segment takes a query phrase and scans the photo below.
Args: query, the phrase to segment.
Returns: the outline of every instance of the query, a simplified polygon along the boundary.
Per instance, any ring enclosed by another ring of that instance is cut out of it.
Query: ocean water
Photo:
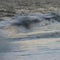
[[[3,17],[4,20],[0,22],[0,60],[60,60],[60,24],[59,19],[60,17],[56,16],[58,15],[53,15],[49,13],[48,14],[44,14],[38,13],[40,14],[30,14],[27,16],[17,16],[16,18],[16,16],[12,18],[7,17]],[[26,22],[22,22],[20,21],[24,21],[28,22],[26,20],[33,20],[37,19],[42,22],[36,23],[32,23],[29,28],[28,30],[26,27],[25,25],[24,27],[23,23],[25,23]],[[21,26],[18,26],[17,23],[22,23],[22,24]],[[13,25],[14,24],[16,25]]]

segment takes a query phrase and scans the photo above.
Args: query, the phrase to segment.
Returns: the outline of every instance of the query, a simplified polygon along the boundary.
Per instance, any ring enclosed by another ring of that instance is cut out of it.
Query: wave
[[[47,37],[50,36],[50,33],[48,35],[46,31],[53,31],[54,32],[54,29],[55,31],[60,30],[59,28],[60,28],[59,25],[60,25],[60,20],[59,19],[60,19],[60,16],[54,13],[47,13],[47,14],[42,14],[42,13],[30,13],[31,14],[25,15],[25,16],[18,16],[18,15],[11,18],[11,17],[3,17],[3,21],[0,22],[0,37],[5,37],[5,38],[19,38],[19,37],[23,37],[23,36],[25,37],[28,36],[27,34],[29,34],[30,32],[31,36],[36,36],[34,34],[36,32],[37,37],[40,34],[41,36],[43,33],[40,33],[41,31],[46,32],[46,34],[43,35],[43,36],[40,37]],[[52,35],[55,35],[52,33]],[[60,34],[58,34],[60,36]],[[32,35],[33,32],[33,35]],[[60,33],[60,32],[59,32]],[[47,34],[47,35],[46,34]],[[30,36],[30,35],[29,36]],[[45,36],[46,35],[46,36]]]

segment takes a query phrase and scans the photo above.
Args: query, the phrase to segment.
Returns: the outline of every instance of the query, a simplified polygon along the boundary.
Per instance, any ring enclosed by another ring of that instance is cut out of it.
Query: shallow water
[[[14,41],[15,40],[10,39],[6,39],[4,40],[0,39],[0,60],[41,60],[39,59],[44,60],[60,60],[60,38],[45,38],[43,39],[34,39],[30,40],[28,39],[26,40],[22,40],[18,39]],[[18,41],[17,42],[17,40],[18,40]],[[5,41],[5,42],[4,43],[4,41]]]
[[[37,24],[32,24],[34,25],[30,28],[32,29],[27,29],[23,26],[17,27],[19,26],[12,26],[11,24],[15,22],[19,22],[20,20],[17,19],[23,19],[24,21],[23,16],[19,16],[21,17],[17,16],[14,21],[13,19],[12,21],[12,18],[6,17],[2,18],[5,20],[3,21],[1,21],[0,24],[0,60],[60,60],[60,22],[59,22],[56,20],[52,19],[52,18],[51,14],[45,14],[47,15],[43,14],[42,15],[40,14],[36,14],[35,17],[33,13],[32,18],[30,15],[32,14],[30,14],[28,19],[34,19],[36,18],[43,19],[42,22]],[[46,17],[50,19],[49,21],[48,21],[44,19]],[[28,18],[24,19],[26,20]],[[48,23],[47,24],[47,25],[44,24]],[[27,16],[24,16],[25,17]]]

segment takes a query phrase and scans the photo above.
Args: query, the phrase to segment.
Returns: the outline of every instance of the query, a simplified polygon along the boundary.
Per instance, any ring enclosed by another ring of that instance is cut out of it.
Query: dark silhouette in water
[[[39,19],[29,20],[31,19],[27,20],[25,20],[27,19],[23,20],[20,22],[13,23],[14,26],[19,26],[17,27],[22,26],[26,28],[26,29],[30,29],[31,25],[31,24],[35,24],[40,22],[40,20]]]

